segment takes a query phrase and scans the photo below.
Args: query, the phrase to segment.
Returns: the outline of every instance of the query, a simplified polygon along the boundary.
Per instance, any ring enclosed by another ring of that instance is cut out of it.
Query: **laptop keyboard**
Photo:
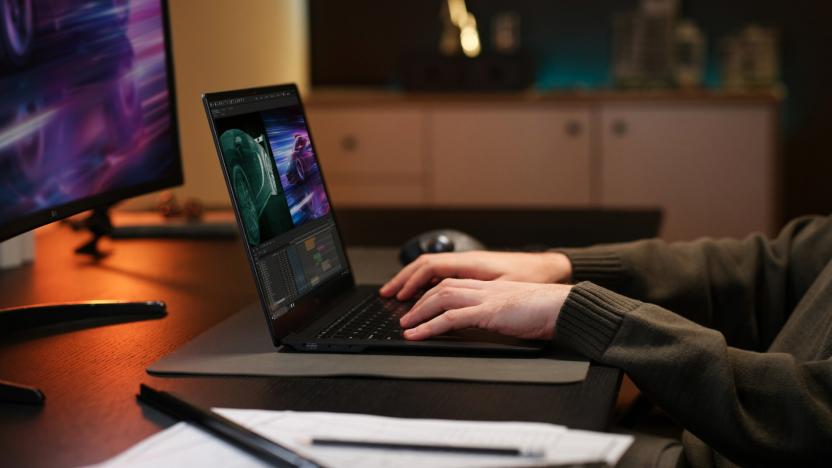
[[[402,339],[402,330],[399,324],[399,319],[411,309],[412,303],[401,302],[393,299],[383,299],[375,295],[371,295],[352,309],[333,322],[325,329],[316,336],[320,338],[325,338],[351,340],[373,340],[388,341]]]

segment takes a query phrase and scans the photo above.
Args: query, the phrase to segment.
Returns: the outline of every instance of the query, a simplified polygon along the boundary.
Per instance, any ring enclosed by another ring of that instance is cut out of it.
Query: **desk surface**
[[[51,332],[43,330],[0,343],[0,378],[40,386],[48,397],[43,408],[0,403],[0,450],[4,466],[75,466],[103,461],[172,423],[168,420],[139,406],[133,398],[141,382],[175,392],[202,406],[354,412],[392,416],[460,419],[540,421],[602,431],[607,425],[621,375],[617,369],[593,365],[585,382],[567,385],[533,385],[383,380],[359,378],[168,378],[148,376],[146,366],[257,299],[242,247],[235,241],[124,240],[105,244],[113,253],[98,264],[71,254],[74,247],[86,238],[61,226],[51,226],[37,233],[37,261],[32,265],[0,273],[0,307],[38,303],[97,299],[166,300],[170,314],[162,320],[103,325],[91,328],[63,328]],[[379,272],[357,262],[354,266],[357,278],[376,278]],[[355,256],[361,258],[384,258],[365,251]]]

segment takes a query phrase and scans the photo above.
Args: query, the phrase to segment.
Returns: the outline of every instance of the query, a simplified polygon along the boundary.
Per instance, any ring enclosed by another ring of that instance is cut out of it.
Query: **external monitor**
[[[163,0],[67,0],[55,1],[21,0],[0,5],[0,240],[82,211],[109,205],[123,199],[181,184],[183,179],[180,161],[166,5]]]
[[[123,199],[181,184],[182,177],[175,105],[169,27],[166,0],[21,0],[0,2],[0,241],[85,210],[106,208]],[[163,302],[105,304],[97,302],[46,307],[24,307],[0,312],[0,331],[4,334],[17,329],[74,319],[92,318],[99,315],[150,317],[165,315]],[[39,399],[28,389],[0,383],[0,399]]]

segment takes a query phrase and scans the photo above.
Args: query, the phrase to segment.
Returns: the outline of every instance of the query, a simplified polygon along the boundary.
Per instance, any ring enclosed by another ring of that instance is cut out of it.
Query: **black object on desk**
[[[73,322],[92,320],[111,320],[122,321],[161,318],[166,315],[166,304],[162,301],[129,301],[107,300],[105,301],[88,301],[82,302],[23,306],[0,309],[0,337],[10,334],[35,328]]]
[[[0,402],[19,403],[37,405],[42,405],[45,400],[45,395],[37,388],[17,383],[0,380]]]
[[[289,449],[246,428],[212,411],[197,407],[166,392],[158,391],[142,383],[137,399],[176,419],[192,423],[204,430],[274,466],[311,468],[322,467],[317,463],[303,457]]]
[[[0,309],[0,338],[19,332],[41,327],[88,320],[111,320],[118,321],[163,318],[166,314],[166,304],[161,301],[88,301],[84,302],[24,306]],[[37,388],[17,383],[0,380],[0,403],[18,403],[34,405],[43,405],[46,397],[43,392]]]

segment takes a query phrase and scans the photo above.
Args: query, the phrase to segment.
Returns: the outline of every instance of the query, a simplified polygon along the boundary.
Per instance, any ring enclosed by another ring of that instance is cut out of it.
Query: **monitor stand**
[[[0,309],[0,338],[13,333],[46,326],[78,322],[90,321],[111,323],[159,318],[166,316],[166,304],[160,301],[137,302],[115,301],[91,301],[87,302],[48,305],[26,306],[4,309]],[[218,222],[159,225],[114,227],[109,212],[110,206],[93,209],[89,216],[78,221],[62,220],[74,230],[86,230],[92,233],[92,239],[75,249],[76,254],[87,255],[97,260],[104,258],[108,253],[99,249],[99,241],[106,236],[117,238],[189,238],[232,239],[237,237],[236,225],[232,222],[222,221]],[[0,380],[0,403],[10,402],[42,405],[46,397],[39,389],[21,384]]]
[[[99,241],[106,236],[112,239],[145,239],[149,238],[166,239],[209,239],[232,240],[238,238],[238,231],[236,223],[233,217],[206,215],[207,219],[199,220],[171,219],[165,219],[160,215],[152,216],[127,216],[126,224],[123,216],[117,216],[118,223],[114,225],[109,211],[111,207],[107,206],[93,210],[89,216],[78,221],[66,220],[61,221],[75,230],[87,230],[94,236],[86,243],[76,248],[75,252],[82,255],[87,255],[97,260],[104,258],[108,254],[99,249]]]
[[[88,302],[31,306],[24,306],[5,309],[0,309],[0,336],[46,326],[70,323],[82,323],[86,321],[94,321],[98,323],[105,320],[109,323],[160,318],[166,316],[166,306],[164,302],[158,301],[137,302],[119,301],[90,301]],[[0,380],[0,404],[6,402],[42,405],[46,396],[37,388]]]
[[[83,255],[87,255],[95,259],[101,259],[107,256],[107,253],[100,250],[98,246],[99,242],[103,237],[112,234],[113,227],[109,213],[109,207],[95,208],[90,215],[76,224],[71,225],[75,229],[86,229],[92,233],[93,237],[90,241],[76,248],[75,253]]]

